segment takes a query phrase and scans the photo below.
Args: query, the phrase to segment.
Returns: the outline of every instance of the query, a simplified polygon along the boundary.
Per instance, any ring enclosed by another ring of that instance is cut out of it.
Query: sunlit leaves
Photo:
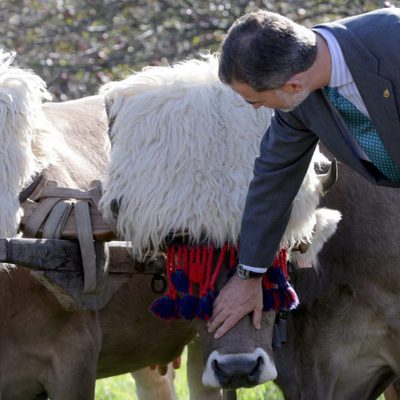
[[[216,51],[226,31],[236,18],[245,13],[261,7],[281,13],[308,26],[318,22],[355,14],[384,6],[384,0],[287,0],[283,1],[267,0],[216,0],[210,1],[198,0],[10,0],[0,3],[1,46],[17,51],[17,63],[35,70],[47,83],[57,99],[75,98],[95,93],[100,85],[110,79],[119,79],[144,65],[165,63],[191,56],[205,50]],[[398,7],[400,0],[392,1]]]

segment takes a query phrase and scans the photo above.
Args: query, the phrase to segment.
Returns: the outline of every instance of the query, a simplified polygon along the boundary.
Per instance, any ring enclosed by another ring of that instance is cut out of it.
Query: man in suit
[[[354,169],[371,182],[378,185],[400,187],[400,8],[387,8],[307,29],[278,14],[260,10],[246,15],[235,22],[221,46],[219,77],[255,108],[263,106],[275,108],[275,116],[260,145],[260,154],[255,162],[253,179],[250,185],[242,221],[238,272],[225,286],[214,303],[213,315],[208,324],[209,331],[220,337],[247,314],[253,312],[253,323],[257,329],[260,325],[262,309],[261,276],[272,263],[290,216],[292,203],[302,182],[319,139],[337,159]]]

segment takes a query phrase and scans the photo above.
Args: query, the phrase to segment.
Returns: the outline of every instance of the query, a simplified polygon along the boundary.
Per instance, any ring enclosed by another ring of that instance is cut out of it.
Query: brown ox
[[[343,218],[334,237],[324,248],[319,257],[320,265],[318,269],[297,270],[294,274],[295,286],[301,298],[301,306],[292,313],[289,323],[289,343],[276,350],[274,356],[278,371],[278,382],[284,391],[286,400],[372,400],[377,398],[390,383],[400,376],[400,230],[400,192],[395,189],[374,187],[342,165],[339,170],[339,179],[333,190],[324,198],[323,203],[342,212]]]
[[[118,154],[112,154],[111,170],[106,173],[109,151],[108,123],[103,97],[97,96],[64,103],[35,104],[35,94],[43,83],[31,73],[0,67],[0,119],[7,151],[0,158],[2,181],[6,190],[0,194],[1,212],[1,234],[11,236],[18,223],[18,193],[36,171],[45,170],[48,179],[55,180],[62,186],[87,189],[93,179],[105,179],[105,211],[110,211],[107,200],[113,200],[113,184],[119,184],[124,196],[118,198],[120,207],[119,229],[132,243],[133,251],[141,253],[147,245],[157,246],[157,234],[149,230],[150,222],[159,218],[152,201],[160,200],[173,207],[164,214],[177,219],[184,214],[189,221],[188,225],[153,227],[156,232],[190,228],[195,240],[204,233],[219,243],[230,237],[236,240],[246,185],[251,176],[252,160],[257,152],[258,142],[268,122],[268,115],[257,113],[237,96],[218,82],[214,59],[211,64],[202,63],[185,66],[190,72],[187,80],[181,83],[179,95],[172,68],[155,70],[165,79],[157,86],[152,78],[146,85],[140,75],[135,89],[140,92],[146,86],[153,96],[150,102],[147,97],[141,107],[124,109],[123,116],[139,115],[140,122],[148,118],[150,130],[140,137],[138,129],[127,130],[128,137],[120,143],[116,132],[112,133],[113,149],[128,150],[127,169],[120,173],[115,165],[119,159]],[[160,321],[149,313],[149,306],[156,296],[150,288],[150,277],[137,276],[128,280],[101,311],[67,311],[58,302],[55,297],[24,268],[16,268],[0,274],[0,399],[5,400],[53,399],[62,400],[92,399],[94,395],[95,379],[137,370],[152,364],[165,364],[177,357],[187,343],[199,333],[205,368],[195,369],[207,385],[221,387],[253,386],[274,378],[276,374],[270,347],[273,313],[264,314],[261,331],[255,331],[248,316],[221,339],[215,340],[207,333],[203,321]],[[312,169],[299,193],[301,200],[295,201],[291,230],[286,237],[299,241],[307,237],[323,215],[314,211],[322,189]],[[172,164],[179,168],[160,182],[156,177],[141,184],[118,182],[131,173],[147,178],[153,171],[166,171]],[[153,186],[165,189],[161,196],[145,196],[137,211],[132,213],[131,202],[138,198],[129,194],[128,189],[139,192]],[[113,105],[111,115],[116,130],[130,127],[129,122],[120,120],[112,111],[124,102],[111,90]],[[154,111],[155,103],[170,105],[162,91],[163,86],[180,106],[174,106],[168,111]],[[316,241],[313,255],[332,232],[324,219],[321,242]],[[177,147],[190,134],[196,148],[186,152]],[[151,162],[144,170],[143,163],[147,155],[146,148],[161,148],[161,153],[148,157]],[[128,222],[130,215],[139,219],[133,223],[147,237],[139,238]],[[146,204],[150,204],[149,221],[140,225]],[[181,97],[193,87],[192,103]],[[172,145],[167,152],[159,140],[171,141]],[[213,187],[202,187],[210,175]],[[179,111],[189,124],[185,126],[178,117]],[[338,218],[336,213],[332,221],[333,230]],[[182,196],[189,196],[186,201],[179,205]],[[207,168],[211,171],[204,175],[201,168]],[[223,198],[225,202],[218,208],[218,201]],[[228,226],[226,230],[220,228],[225,221]],[[167,165],[161,164],[167,153]],[[189,154],[191,158],[188,165],[184,164]],[[209,142],[203,142],[208,135],[212,136]],[[196,168],[187,174],[188,166]],[[201,197],[204,201],[198,206],[197,202]],[[212,166],[215,157],[218,167]]]

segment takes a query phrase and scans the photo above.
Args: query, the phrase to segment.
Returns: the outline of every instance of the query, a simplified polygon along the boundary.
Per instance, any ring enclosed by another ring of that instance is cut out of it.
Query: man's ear
[[[297,93],[303,90],[305,86],[304,85],[304,78],[303,73],[299,73],[294,75],[286,81],[286,83],[282,86],[282,90],[286,92],[287,93]]]

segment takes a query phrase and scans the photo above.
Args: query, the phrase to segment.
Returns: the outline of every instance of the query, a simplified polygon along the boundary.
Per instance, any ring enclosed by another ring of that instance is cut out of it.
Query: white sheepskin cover
[[[36,148],[40,154],[40,149],[44,146],[45,135],[36,135],[46,122],[41,109],[42,100],[50,97],[42,80],[32,72],[11,66],[14,55],[0,50],[0,237],[12,237],[16,235],[19,224],[21,213],[18,196],[22,188],[31,180],[33,175],[44,167],[45,161],[39,154],[34,154]]]
[[[124,239],[131,241],[133,254],[138,258],[142,257],[146,249],[159,247],[170,232],[187,231],[195,241],[205,236],[218,246],[226,242],[237,243],[242,214],[249,183],[252,177],[254,160],[258,153],[260,140],[270,123],[272,111],[266,108],[256,110],[228,87],[220,82],[217,75],[218,61],[216,56],[209,56],[204,59],[184,61],[171,67],[148,67],[120,82],[108,83],[101,91],[111,103],[110,118],[114,120],[111,135],[112,141],[111,158],[104,186],[104,193],[100,204],[105,218],[112,221],[111,202],[116,198],[120,203],[117,230]],[[295,202],[291,220],[282,242],[289,244],[310,239],[316,222],[315,211],[322,191],[312,165]],[[317,151],[314,161],[323,163],[323,156]]]
[[[299,268],[303,268],[318,267],[318,255],[326,241],[335,233],[338,223],[341,219],[342,215],[339,211],[325,208],[320,208],[315,211],[315,221],[314,234],[308,250],[304,253],[294,252],[290,255],[292,259]]]

